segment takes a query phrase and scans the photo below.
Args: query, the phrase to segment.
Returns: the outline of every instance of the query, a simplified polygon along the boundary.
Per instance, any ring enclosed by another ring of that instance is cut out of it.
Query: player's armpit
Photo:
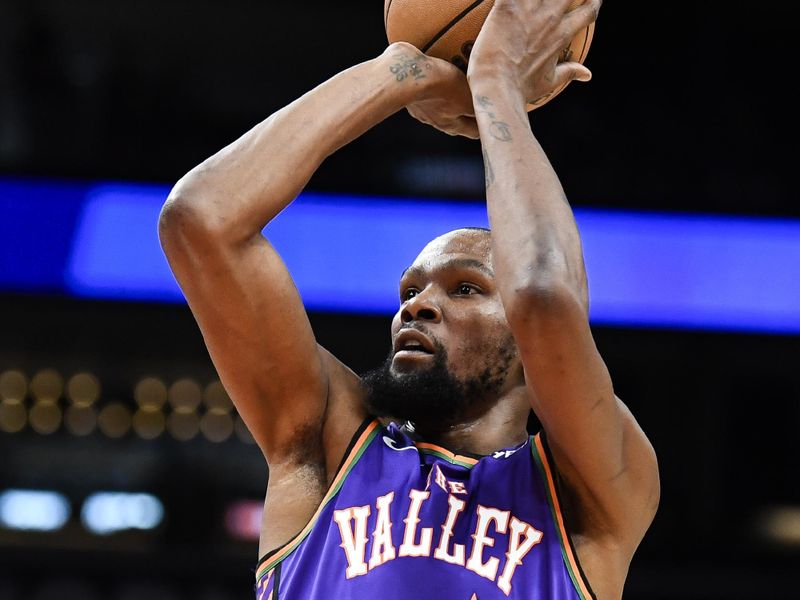
[[[563,480],[576,495],[587,518],[584,524],[596,536],[609,535],[634,551],[651,522],[658,504],[659,484],[657,465],[653,448],[625,405],[615,396],[610,376],[594,342],[583,303],[575,293],[555,288],[546,291],[546,296],[529,295],[509,311],[509,320],[521,353],[533,407],[545,430],[550,448]]]

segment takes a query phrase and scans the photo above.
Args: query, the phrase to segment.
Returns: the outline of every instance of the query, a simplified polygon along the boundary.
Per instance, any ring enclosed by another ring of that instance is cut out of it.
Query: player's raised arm
[[[199,324],[212,359],[225,386],[270,464],[279,463],[295,455],[298,442],[317,439],[323,428],[333,427],[334,446],[346,443],[364,413],[360,405],[333,407],[332,390],[351,387],[355,377],[317,345],[298,293],[280,257],[260,231],[296,197],[325,157],[404,106],[420,106],[437,126],[453,133],[477,135],[474,122],[466,115],[473,110],[465,77],[452,66],[427,59],[409,45],[397,44],[388,48],[381,56],[344,71],[276,113],[188,173],[175,186],[162,211],[158,227],[162,244],[174,273]],[[447,107],[438,97],[452,97]]]
[[[595,346],[588,322],[587,286],[579,232],[559,180],[531,130],[525,102],[544,96],[568,79],[588,80],[590,72],[578,63],[557,64],[558,56],[575,34],[595,19],[601,2],[592,0],[569,12],[570,0],[497,0],[474,47],[468,72],[484,154],[495,276],[509,323],[521,352],[533,406],[542,423],[563,481],[579,502],[583,516],[573,529],[585,539],[617,548],[630,557],[651,521],[658,501],[658,477],[654,451],[627,408],[616,398],[608,371]]]

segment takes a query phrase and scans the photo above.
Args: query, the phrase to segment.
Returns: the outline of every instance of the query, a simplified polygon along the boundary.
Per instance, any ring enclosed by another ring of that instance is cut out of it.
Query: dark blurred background
[[[237,599],[250,597],[257,548],[253,533],[267,478],[266,466],[221,389],[192,316],[184,305],[76,300],[59,294],[0,294],[0,490],[54,490],[57,498],[0,496],[0,511],[15,502],[66,504],[69,516],[56,532],[0,527],[0,599]],[[380,53],[385,45],[381,2],[356,1],[288,3],[205,0],[23,0],[0,0],[0,175],[75,181],[111,180],[169,183],[274,111],[342,69]],[[572,84],[557,100],[532,115],[534,130],[553,161],[574,206],[800,218],[795,180],[797,99],[790,90],[800,9],[793,3],[711,2],[638,4],[609,2],[603,7],[587,63],[595,75],[590,85]],[[800,599],[800,454],[796,437],[800,423],[799,338],[793,335],[658,329],[596,327],[595,336],[618,389],[654,443],[660,461],[663,492],[659,513],[633,562],[625,594],[629,599]],[[478,143],[443,136],[400,113],[327,160],[308,188],[320,191],[475,200],[484,192]],[[375,365],[388,349],[389,317],[316,313],[311,316],[319,341],[359,372]],[[102,517],[132,512],[153,526],[98,532]],[[95,496],[97,492],[147,492],[148,497]],[[108,508],[93,521],[90,497]],[[785,265],[800,278],[800,264]]]

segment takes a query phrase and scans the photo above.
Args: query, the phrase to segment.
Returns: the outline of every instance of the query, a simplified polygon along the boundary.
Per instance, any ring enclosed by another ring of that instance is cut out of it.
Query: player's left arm
[[[655,455],[650,443],[627,407],[615,395],[609,372],[596,347],[589,325],[586,277],[579,234],[572,211],[557,177],[531,129],[525,100],[538,97],[569,79],[588,79],[590,72],[576,62],[556,66],[558,53],[580,29],[596,17],[598,3],[590,2],[568,15],[564,0],[548,0],[511,2],[498,0],[472,52],[469,75],[485,162],[489,216],[492,227],[493,266],[507,317],[521,354],[534,409],[543,426],[560,475],[591,522],[585,524],[594,540],[600,538],[633,553],[653,519],[659,496],[659,480]],[[530,12],[521,18],[519,5],[527,5]],[[515,4],[515,14],[508,10],[508,4]]]

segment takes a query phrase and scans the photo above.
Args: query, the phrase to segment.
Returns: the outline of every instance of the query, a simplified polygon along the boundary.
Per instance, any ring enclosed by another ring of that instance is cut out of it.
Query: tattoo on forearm
[[[493,109],[493,104],[491,100],[488,96],[480,95],[474,96],[476,112],[481,112],[485,114],[493,120],[490,126],[490,133],[493,138],[503,142],[512,141],[509,125],[505,122],[498,120]]]
[[[491,118],[495,118],[495,114],[490,110],[493,105],[489,97],[481,95],[475,95],[475,101],[480,108],[484,110],[480,111],[485,113]]]
[[[487,189],[494,183],[495,179],[494,169],[493,168],[488,154],[484,148],[483,152],[483,156],[485,171],[485,186]]]
[[[493,138],[503,142],[507,142],[513,139],[510,132],[509,126],[507,123],[500,121],[493,121],[490,127],[490,133]]]
[[[402,81],[409,77],[418,80],[426,77],[424,70],[431,67],[422,55],[416,58],[403,54],[394,55],[395,64],[390,66],[390,72],[395,75],[397,81]]]

